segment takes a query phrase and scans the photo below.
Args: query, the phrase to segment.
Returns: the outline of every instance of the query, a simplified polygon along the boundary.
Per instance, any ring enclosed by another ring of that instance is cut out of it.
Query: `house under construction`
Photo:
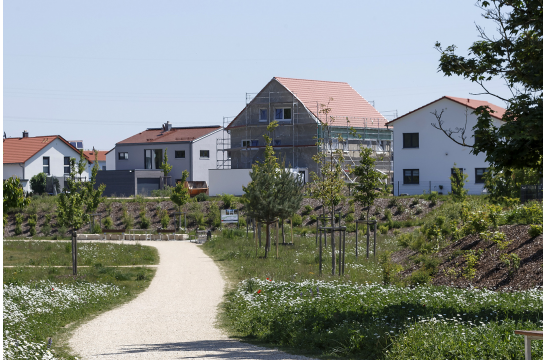
[[[385,125],[388,120],[347,83],[274,77],[258,94],[247,96],[245,108],[227,125],[228,119],[224,120],[229,135],[228,139],[218,139],[217,169],[250,169],[253,163],[264,160],[265,137],[269,123],[275,120],[280,124],[272,134],[272,142],[276,155],[285,166],[305,176],[305,181],[309,181],[310,172],[318,172],[318,165],[312,158],[320,151],[330,151],[342,148],[345,160],[343,166],[347,169],[359,163],[359,147],[363,145],[373,149],[377,169],[391,177],[392,141],[392,131]],[[346,170],[346,181],[353,181]]]

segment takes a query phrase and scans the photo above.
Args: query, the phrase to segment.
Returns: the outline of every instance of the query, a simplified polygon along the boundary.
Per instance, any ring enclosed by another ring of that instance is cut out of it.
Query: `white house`
[[[106,155],[109,151],[97,150],[96,149],[97,155],[98,167],[99,171],[106,170],[107,170],[107,162]],[[84,150],[84,154],[90,159],[94,161],[95,159],[95,150]],[[90,172],[94,164],[91,164],[89,170]]]
[[[439,123],[436,115],[439,115],[445,129],[454,129],[465,127],[465,144],[474,145],[473,129],[477,121],[477,117],[473,112],[478,106],[488,106],[495,112],[491,114],[495,126],[499,127],[504,123],[501,119],[506,110],[485,101],[446,96],[408,113],[388,123],[389,126],[393,126],[394,152],[394,195],[405,194],[414,195],[436,191],[445,194],[451,191],[451,183],[450,178],[455,164],[463,173],[468,175],[468,182],[464,185],[470,194],[482,194],[484,183],[482,176],[489,164],[485,160],[485,153],[475,155],[470,153],[471,148],[462,146],[447,137],[441,130],[435,128],[431,125]],[[451,135],[457,140],[462,142],[460,132]]]
[[[110,150],[106,152],[105,157],[106,166],[106,170],[116,170],[115,163],[115,147]]]
[[[3,141],[3,180],[16,175],[21,181],[24,191],[31,192],[29,180],[38,173],[43,172],[49,177],[55,177],[59,180],[62,189],[64,176],[70,174],[70,158],[74,158],[79,161],[79,151],[66,140],[58,135],[29,137],[26,130],[21,138],[5,138]],[[81,175],[86,178],[90,177],[87,170]],[[89,164],[93,161],[84,154]]]

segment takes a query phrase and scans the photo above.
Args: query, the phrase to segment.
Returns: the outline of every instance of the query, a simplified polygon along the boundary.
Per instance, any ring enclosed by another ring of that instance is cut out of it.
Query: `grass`
[[[375,261],[371,250],[371,259],[365,259],[364,236],[358,245],[359,259],[355,259],[355,235],[348,234],[346,244],[347,250],[345,276],[331,276],[331,248],[324,249],[324,266],[322,278],[318,273],[318,251],[314,236],[295,235],[294,245],[280,246],[277,260],[274,239],[268,259],[263,258],[264,232],[261,246],[256,255],[256,244],[252,233],[248,239],[245,232],[230,230],[204,244],[203,249],[223,266],[234,285],[223,302],[222,324],[231,334],[244,340],[293,352],[323,358],[410,359],[471,359],[480,358],[511,359],[520,357],[524,346],[523,337],[513,335],[515,329],[542,330],[543,297],[542,288],[525,291],[506,293],[481,290],[419,285],[418,277],[409,278],[414,286],[382,285],[382,280],[392,278],[398,270],[388,259],[388,252],[398,249],[396,236],[377,235],[377,257],[386,260]],[[448,227],[452,221],[459,221],[462,208],[461,203],[447,201],[428,215],[420,223],[423,229],[431,229],[435,226]],[[429,277],[436,271],[437,261],[431,253],[413,258],[427,271],[421,275]],[[506,211],[505,221],[535,217],[533,212],[519,207]],[[488,204],[482,197],[469,197],[465,206],[471,211],[478,211]],[[532,356],[536,359],[543,359],[540,342],[532,342]],[[308,234],[313,228],[298,228],[296,234]],[[419,238],[424,244],[428,242],[422,233]]]
[[[49,266],[4,268],[3,275],[4,290],[3,295],[4,320],[3,324],[4,338],[3,354],[5,359],[50,359],[54,358],[75,359],[70,353],[66,344],[69,333],[74,327],[91,316],[111,309],[134,298],[148,286],[155,273],[155,268],[138,267],[122,268],[111,266],[103,266],[104,264],[121,265],[128,262],[122,255],[115,262],[106,260],[106,247],[99,251],[105,254],[98,259],[105,264],[95,263],[89,267],[78,268],[78,276],[73,277],[71,267],[53,267]],[[135,250],[131,252],[137,259],[142,259],[151,252],[146,248],[134,246]],[[123,254],[128,252],[122,245],[116,245],[120,249],[111,249],[113,254]],[[31,256],[38,261],[47,257],[36,256],[37,247],[32,247]],[[47,338],[52,337],[52,346],[48,349]],[[65,243],[58,243],[63,251]],[[56,248],[52,246],[50,251]]]
[[[103,266],[124,265],[148,265],[157,264],[159,260],[157,249],[152,247],[143,246],[139,244],[131,245],[126,245],[106,243],[78,242],[78,265],[94,265],[98,264]],[[71,242],[18,241],[4,241],[3,246],[3,264],[11,266],[18,265],[55,266],[71,266],[72,260]]]

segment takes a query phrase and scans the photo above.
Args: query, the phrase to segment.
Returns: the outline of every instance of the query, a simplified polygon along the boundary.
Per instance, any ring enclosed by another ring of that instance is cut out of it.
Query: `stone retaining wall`
[[[77,234],[77,240],[135,240],[139,241],[148,240],[165,240],[189,240],[189,234],[158,234],[148,235],[138,234],[134,235],[124,234]]]

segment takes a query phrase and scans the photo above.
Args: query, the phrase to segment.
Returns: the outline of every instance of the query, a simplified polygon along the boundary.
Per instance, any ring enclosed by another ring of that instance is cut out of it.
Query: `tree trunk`
[[[269,232],[270,223],[266,223],[266,236],[265,253],[265,257],[266,259],[268,254],[270,243],[270,230]]]

